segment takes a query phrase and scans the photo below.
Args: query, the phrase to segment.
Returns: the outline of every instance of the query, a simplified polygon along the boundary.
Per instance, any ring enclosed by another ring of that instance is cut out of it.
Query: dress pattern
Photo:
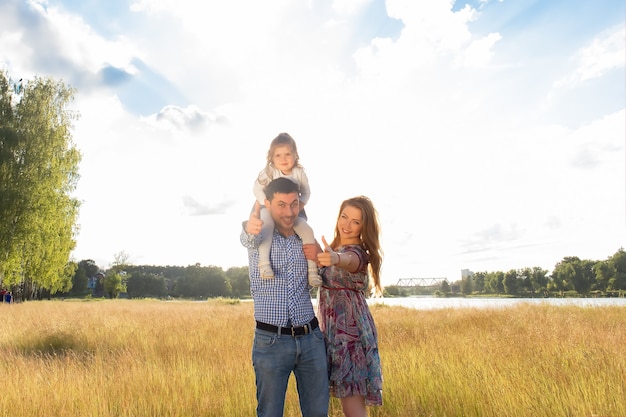
[[[359,245],[347,245],[338,249],[337,253],[352,252],[360,258],[360,268],[353,273],[332,266],[324,268],[322,272],[323,284],[319,292],[319,309],[320,327],[325,336],[330,380],[330,394],[336,397],[341,398],[357,395],[364,396],[366,405],[382,405],[382,375],[378,344],[377,331],[366,300],[365,293],[368,288],[369,280],[367,268],[368,262],[366,252]]]

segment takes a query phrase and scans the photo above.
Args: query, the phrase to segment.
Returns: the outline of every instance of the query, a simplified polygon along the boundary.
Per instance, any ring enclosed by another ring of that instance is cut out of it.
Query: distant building
[[[88,282],[87,287],[92,290],[95,290],[97,285],[98,281],[100,281],[104,278],[104,274],[102,272],[98,272],[93,276],[88,278]]]
[[[471,278],[474,276],[474,272],[468,269],[462,269],[461,271],[462,279],[467,278]]]

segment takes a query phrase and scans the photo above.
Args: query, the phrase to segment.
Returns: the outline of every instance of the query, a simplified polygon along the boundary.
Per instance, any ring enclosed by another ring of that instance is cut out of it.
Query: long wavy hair
[[[377,211],[369,198],[364,196],[358,196],[344,201],[341,205],[337,219],[338,220],[346,206],[350,206],[361,210],[362,215],[361,232],[360,238],[362,247],[368,255],[369,263],[368,267],[371,280],[370,284],[375,295],[382,295],[382,290],[380,274],[383,256],[383,252],[380,243],[380,228]],[[333,241],[330,246],[334,248],[338,247],[340,243],[339,227],[337,221]]]
[[[273,156],[276,148],[282,146],[289,146],[291,149],[294,156],[294,166],[298,167],[302,167],[299,162],[299,156],[295,140],[287,133],[281,133],[272,140],[266,158],[266,166],[259,174],[259,179],[262,184],[265,185],[273,180],[273,174],[275,167],[272,162]],[[264,173],[268,181],[261,181],[262,173]]]

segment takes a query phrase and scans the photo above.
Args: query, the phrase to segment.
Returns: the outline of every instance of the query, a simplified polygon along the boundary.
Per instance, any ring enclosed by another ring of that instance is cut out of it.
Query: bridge
[[[447,280],[447,278],[400,278],[395,286],[402,287],[432,287],[441,285],[442,282]]]

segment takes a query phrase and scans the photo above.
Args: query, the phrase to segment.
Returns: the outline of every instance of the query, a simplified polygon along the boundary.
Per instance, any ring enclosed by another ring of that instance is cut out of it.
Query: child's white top
[[[299,186],[300,201],[305,204],[307,203],[310,197],[310,190],[308,178],[303,168],[295,166],[289,175],[283,174],[279,169],[272,169],[272,180],[281,177],[288,178],[296,182]],[[253,188],[254,195],[261,205],[264,205],[266,198],[264,191],[265,186],[269,183],[265,170],[263,170],[255,182]]]

